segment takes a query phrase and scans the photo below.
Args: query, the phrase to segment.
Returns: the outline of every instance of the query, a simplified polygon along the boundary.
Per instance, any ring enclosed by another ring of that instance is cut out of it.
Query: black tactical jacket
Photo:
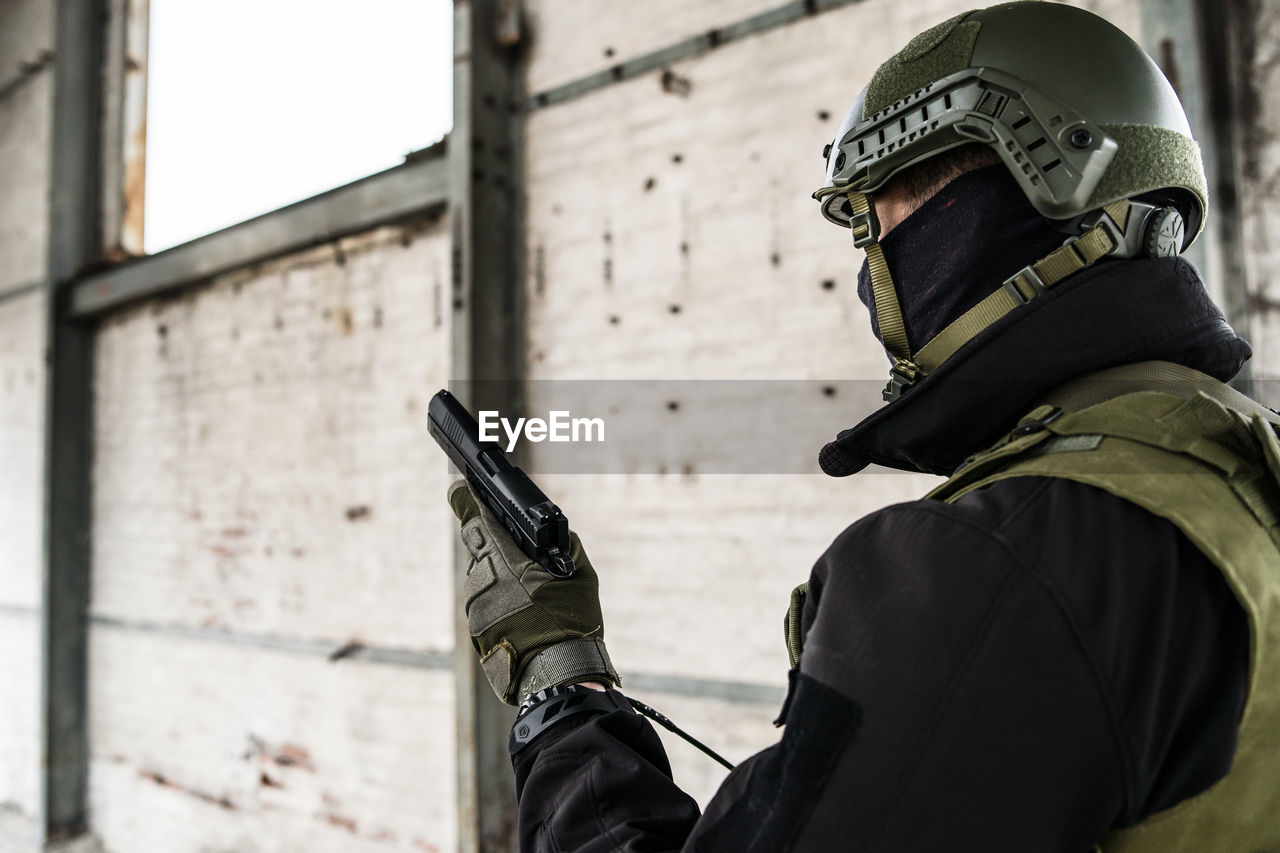
[[[703,814],[673,781],[659,740],[643,717],[620,711],[571,718],[544,733],[515,758],[521,849],[544,851],[1020,851],[1086,851],[1112,826],[1130,825],[1208,787],[1229,769],[1247,681],[1248,630],[1244,614],[1218,572],[1171,524],[1104,492],[1064,480],[1029,478],[1004,481],[951,504],[921,500],[889,507],[850,525],[816,562],[803,618],[805,650],[791,683],[781,741],[735,768]],[[919,429],[900,446],[891,441],[897,403],[845,434],[824,452],[824,468],[867,461],[945,471],[1007,429],[1060,379],[1099,367],[1154,358],[1178,361],[1227,379],[1247,355],[1182,260],[1111,263],[1078,275],[1029,307],[1018,327],[995,327],[909,394],[913,423],[931,420],[950,431]],[[1057,333],[1087,355],[1073,374],[1069,364],[1028,365],[1019,334],[1052,347]],[[1055,331],[1072,302],[1096,309],[1094,328]],[[1019,377],[1001,376],[1000,366],[1017,362]],[[980,385],[994,381],[1005,394],[983,394]],[[1022,382],[1028,369],[1047,383]],[[957,396],[967,378],[977,392]]]

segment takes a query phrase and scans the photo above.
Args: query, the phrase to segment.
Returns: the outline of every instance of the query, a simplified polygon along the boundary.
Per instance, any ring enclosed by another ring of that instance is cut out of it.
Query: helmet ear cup
[[[1172,257],[1179,255],[1182,249],[1185,237],[1185,225],[1182,215],[1175,207],[1160,207],[1151,212],[1144,221],[1143,254],[1147,258]]]

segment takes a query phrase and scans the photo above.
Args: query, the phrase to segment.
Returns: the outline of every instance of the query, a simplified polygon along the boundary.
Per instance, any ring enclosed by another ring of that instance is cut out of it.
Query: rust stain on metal
[[[500,0],[496,22],[496,37],[498,44],[504,47],[512,47],[520,42],[522,33],[521,6],[519,0]]]
[[[414,848],[424,851],[427,853],[440,853],[440,848],[436,845],[420,838],[415,838],[412,843]]]
[[[120,246],[104,246],[98,260],[102,267],[113,266],[135,257],[135,254],[126,250]],[[94,288],[98,293],[105,293],[109,292],[109,288],[103,287]]]
[[[149,39],[149,0],[123,0],[118,4],[124,11],[121,28],[111,27],[110,67],[105,69],[110,78],[108,87],[110,95],[105,112],[111,138],[106,146],[110,158],[104,177],[104,188],[111,196],[104,196],[105,211],[103,244],[107,247],[106,258],[110,263],[119,263],[121,259],[144,254],[145,173],[147,130],[147,90]]]
[[[143,253],[145,226],[146,125],[145,111],[138,123],[126,137],[124,169],[124,193],[122,218],[121,249],[136,256]]]

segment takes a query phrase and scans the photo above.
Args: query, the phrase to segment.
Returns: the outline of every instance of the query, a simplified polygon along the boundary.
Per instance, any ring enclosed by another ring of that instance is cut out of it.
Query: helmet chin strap
[[[1168,227],[1165,218],[1170,210],[1124,199],[1108,204],[1082,222],[1086,229],[1043,258],[1019,270],[1003,282],[1001,287],[949,324],[915,353],[911,353],[897,291],[878,239],[881,230],[869,194],[851,191],[848,196],[852,211],[850,225],[855,245],[866,251],[876,315],[882,343],[894,362],[882,399],[890,402],[900,397],[921,378],[936,370],[970,340],[1009,312],[1037,298],[1065,278],[1107,256],[1128,257],[1177,254],[1180,243],[1174,249],[1172,237],[1159,247],[1152,240],[1152,231],[1176,231],[1180,241],[1181,230]]]
[[[856,247],[863,248],[867,256],[878,327],[883,345],[895,361],[889,382],[883,394],[885,400],[894,399],[920,375],[919,367],[913,362],[895,285],[879,242],[880,226],[870,195],[852,191],[848,196],[852,211],[850,225]]]

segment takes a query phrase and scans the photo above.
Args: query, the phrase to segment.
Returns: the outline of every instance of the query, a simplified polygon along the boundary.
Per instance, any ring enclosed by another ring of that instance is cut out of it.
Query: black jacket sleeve
[[[1113,825],[1128,824],[1206,788],[1229,768],[1247,671],[1248,639],[1242,613],[1216,571],[1172,526],[1106,494],[1076,484],[1030,479],[991,489],[951,506],[923,501],[889,508],[850,527],[820,559],[811,576],[804,654],[793,680],[782,740],[734,769],[703,815],[675,785],[657,737],[642,718],[620,711],[571,722],[546,733],[516,758],[522,849],[558,851],[934,851],[938,850],[1085,851]]]

